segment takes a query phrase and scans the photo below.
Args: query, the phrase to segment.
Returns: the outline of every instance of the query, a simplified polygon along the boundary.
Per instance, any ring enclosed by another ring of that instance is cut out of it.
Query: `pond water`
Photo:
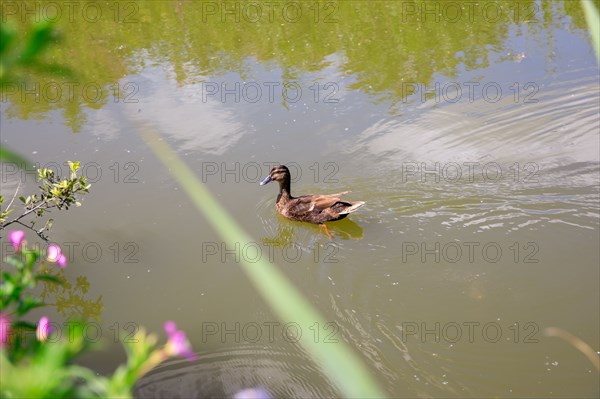
[[[294,341],[298,334],[307,334],[323,345],[349,344],[390,397],[599,397],[599,373],[584,355],[565,341],[543,334],[546,327],[561,327],[600,351],[599,71],[579,1],[501,1],[489,3],[378,1],[241,3],[243,2],[110,2],[64,9],[56,24],[62,39],[43,59],[73,69],[75,79],[38,74],[32,81],[3,92],[1,144],[43,166],[64,170],[66,160],[80,160],[92,186],[81,207],[56,215],[51,239],[71,251],[65,276],[75,284],[67,292],[48,294],[48,301],[57,304],[54,318],[81,317],[97,320],[105,351],[87,354],[81,363],[108,374],[125,358],[116,331],[127,334],[142,326],[157,333],[170,318],[187,333],[199,361],[169,360],[138,382],[137,397],[201,397],[231,395],[242,387],[263,386],[277,397],[318,397],[340,395],[319,368]],[[330,240],[319,226],[288,221],[275,213],[276,185],[257,184],[277,162],[289,165],[293,175],[293,194],[351,191],[346,198],[367,203],[349,218],[329,225],[334,238]],[[155,129],[255,241],[227,247],[138,133],[141,122]],[[240,270],[242,257],[272,261],[322,314],[327,325],[282,324]],[[34,176],[3,166],[1,194],[6,197],[36,189]],[[5,17],[24,31],[33,16],[22,9]],[[49,13],[41,2],[23,2],[21,6]]]

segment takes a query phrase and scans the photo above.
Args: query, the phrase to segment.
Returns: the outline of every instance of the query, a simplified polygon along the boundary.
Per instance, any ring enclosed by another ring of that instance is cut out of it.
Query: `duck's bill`
[[[268,176],[261,181],[260,184],[261,186],[266,184],[272,181],[270,174],[269,176]]]

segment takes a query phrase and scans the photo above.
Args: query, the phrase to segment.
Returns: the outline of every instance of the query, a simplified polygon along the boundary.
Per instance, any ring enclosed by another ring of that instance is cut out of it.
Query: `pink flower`
[[[64,269],[67,265],[67,258],[58,245],[54,244],[51,244],[46,251],[46,257],[49,262],[55,263]]]
[[[2,313],[0,313],[0,348],[1,348],[7,345],[9,340],[10,333],[10,329],[11,325],[7,315]]]
[[[164,328],[168,335],[170,336],[176,332],[177,330],[176,325],[174,321],[168,321],[164,323]]]
[[[67,260],[64,254],[61,254],[58,259],[56,263],[62,268],[65,268],[67,264]]]
[[[25,233],[24,232],[20,230],[16,230],[9,233],[8,238],[13,247],[17,252],[20,251],[23,241],[25,237]]]
[[[177,329],[176,324],[172,321],[167,321],[164,326],[166,332],[168,336],[168,341],[165,347],[167,353],[171,356],[180,356],[184,357],[190,361],[194,361],[196,358],[196,354],[192,351],[191,346],[187,338],[186,334],[182,331]]]
[[[62,268],[66,267],[67,263],[67,259],[64,254],[63,255],[60,246],[53,244],[52,244],[48,247],[47,252],[47,259],[49,262],[56,263]]]
[[[44,316],[40,319],[36,331],[36,336],[39,341],[42,342],[46,341],[51,331],[51,328],[48,317]]]
[[[61,249],[58,245],[52,244],[48,247],[47,252],[47,260],[50,262],[57,262],[61,255]]]

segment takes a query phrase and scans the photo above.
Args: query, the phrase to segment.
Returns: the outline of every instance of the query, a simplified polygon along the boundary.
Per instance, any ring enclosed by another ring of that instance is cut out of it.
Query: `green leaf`
[[[71,172],[76,173],[78,170],[80,165],[80,161],[72,162],[73,161],[68,161],[69,169],[70,167]]]

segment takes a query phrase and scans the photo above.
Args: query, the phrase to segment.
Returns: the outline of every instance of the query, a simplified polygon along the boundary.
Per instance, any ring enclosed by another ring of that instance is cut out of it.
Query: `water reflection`
[[[75,71],[77,84],[67,78],[58,81],[44,74],[34,74],[37,86],[17,85],[4,93],[11,106],[5,110],[7,116],[17,118],[43,117],[51,110],[63,110],[68,127],[79,132],[87,119],[86,109],[99,109],[111,102],[138,100],[137,90],[141,87],[120,81],[123,77],[153,66],[166,65],[179,87],[194,87],[208,77],[215,78],[235,71],[246,81],[254,78],[247,62],[250,58],[261,64],[282,70],[282,83],[296,80],[304,74],[334,68],[355,79],[350,88],[370,95],[377,101],[390,101],[393,109],[401,110],[401,101],[412,92],[412,84],[430,85],[438,73],[456,79],[462,72],[487,68],[506,58],[494,59],[489,50],[510,56],[523,51],[510,48],[507,40],[512,36],[543,35],[550,44],[555,35],[554,28],[559,27],[586,37],[585,21],[579,2],[567,1],[542,2],[502,0],[493,3],[494,16],[488,15],[489,7],[474,3],[451,12],[460,14],[460,23],[448,20],[446,6],[432,14],[423,9],[425,3],[414,0],[401,2],[335,1],[306,7],[303,17],[291,24],[278,13],[277,18],[261,24],[239,15],[225,23],[219,13],[206,15],[206,4],[157,2],[127,4],[127,11],[117,14],[112,4],[94,2],[102,17],[94,25],[93,35],[86,27],[90,22],[83,18],[59,18],[57,25],[63,40],[60,48],[52,49],[47,55],[48,59],[61,59],[65,67]],[[6,20],[22,31],[31,19],[12,14]],[[37,101],[24,101],[27,91],[35,90],[48,95],[39,95]],[[34,0],[21,2],[23,9],[37,9],[38,4]],[[545,57],[549,60],[555,59],[551,45],[547,45]],[[320,13],[314,7],[325,7],[329,9]],[[443,3],[435,2],[433,8],[442,8]],[[325,14],[333,17],[325,22]],[[219,7],[227,3],[213,3]]]
[[[185,150],[192,150],[207,154],[220,156],[241,139],[244,134],[253,131],[244,127],[232,110],[227,109],[224,103],[209,97],[203,98],[204,93],[200,83],[187,85],[178,96],[172,94],[178,91],[177,83],[168,77],[173,73],[167,68],[150,68],[136,76],[129,77],[127,81],[132,82],[140,87],[153,90],[144,90],[139,93],[144,99],[138,103],[126,104],[132,119],[141,120],[152,125],[178,142],[178,148]]]
[[[40,296],[47,305],[55,307],[56,312],[68,320],[78,320],[82,321],[93,320],[99,321],[104,307],[102,295],[98,296],[95,300],[91,299],[88,293],[90,284],[86,276],[81,275],[76,278],[75,283],[70,282],[64,275],[64,271],[54,272],[45,269],[44,272],[52,275],[62,281],[61,285],[44,282]]]
[[[307,231],[306,236],[311,236],[315,238],[322,236],[328,237],[323,227],[316,225],[306,223],[289,221],[278,215],[272,215],[273,218],[277,218],[277,226],[275,236],[264,236],[262,239],[263,244],[278,247],[283,247],[291,245],[295,243],[297,238],[302,235],[295,231],[302,229]],[[362,239],[364,234],[363,230],[359,224],[347,218],[338,221],[327,223],[330,233],[336,238],[344,240],[355,239],[355,240]]]

